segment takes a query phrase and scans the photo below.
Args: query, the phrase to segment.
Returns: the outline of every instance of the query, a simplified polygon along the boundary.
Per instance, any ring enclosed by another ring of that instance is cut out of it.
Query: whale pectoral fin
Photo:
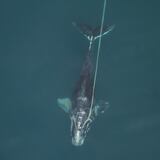
[[[95,105],[94,110],[96,116],[100,114],[100,113],[104,113],[107,109],[108,111],[109,106],[110,108],[109,102],[105,101],[101,101],[103,100],[99,101],[99,103]]]
[[[60,108],[61,108],[67,113],[71,110],[72,104],[71,100],[68,98],[58,98],[57,101],[58,104]]]

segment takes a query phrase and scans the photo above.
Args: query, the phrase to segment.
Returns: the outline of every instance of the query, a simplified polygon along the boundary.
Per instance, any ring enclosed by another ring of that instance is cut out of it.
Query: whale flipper
[[[97,116],[101,113],[103,113],[110,107],[109,102],[106,101],[102,101],[102,100],[98,102],[99,103],[94,106],[94,110],[95,116]]]
[[[72,104],[71,100],[68,98],[58,98],[57,101],[59,107],[61,108],[67,113],[71,110]]]

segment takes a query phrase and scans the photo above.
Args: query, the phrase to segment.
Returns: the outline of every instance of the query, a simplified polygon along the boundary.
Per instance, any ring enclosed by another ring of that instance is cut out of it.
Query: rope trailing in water
[[[103,9],[101,22],[100,35],[99,42],[98,43],[98,47],[96,60],[96,64],[94,76],[93,87],[92,94],[91,105],[90,114],[91,114],[93,106],[94,100],[96,83],[98,70],[99,62],[100,51],[101,47],[102,35],[104,22],[106,7],[106,0],[104,0]]]

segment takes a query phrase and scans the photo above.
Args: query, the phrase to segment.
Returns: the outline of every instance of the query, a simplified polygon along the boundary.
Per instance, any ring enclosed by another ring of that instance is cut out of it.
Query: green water
[[[159,84],[160,80],[159,67],[160,52],[159,45],[160,28],[159,13],[159,4],[157,1],[141,0],[135,0],[109,1],[107,7],[107,11],[105,19],[105,24],[115,24],[116,28],[112,33],[102,39],[102,47],[100,59],[100,68],[98,75],[96,94],[97,99],[103,99],[108,98],[111,106],[109,110],[103,115],[98,117],[87,136],[85,143],[82,147],[75,147],[71,145],[70,128],[70,121],[68,115],[57,107],[56,100],[59,97],[69,97],[78,78],[80,70],[88,44],[87,40],[74,29],[71,25],[72,21],[84,22],[93,25],[99,24],[102,11],[102,7],[103,1],[89,0],[78,1],[72,0],[54,0],[38,1],[34,0],[22,1],[18,0],[10,1],[1,0],[0,5],[0,72],[1,70],[0,83],[0,160],[91,160],[160,160],[160,99]]]

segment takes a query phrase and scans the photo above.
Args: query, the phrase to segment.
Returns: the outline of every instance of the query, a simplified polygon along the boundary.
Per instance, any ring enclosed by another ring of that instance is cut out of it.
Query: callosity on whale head
[[[83,110],[79,110],[81,111],[74,113],[76,114],[71,115],[71,132],[72,140],[72,144],[76,146],[81,146],[83,144],[86,137],[86,135],[90,128],[91,122],[92,124],[92,119],[88,118],[88,113]]]
[[[82,146],[84,143],[87,133],[89,130],[93,121],[94,121],[95,117],[99,115],[100,113],[104,113],[104,112],[108,107],[109,109],[109,103],[107,102],[101,101],[92,108],[80,108],[76,107],[72,108],[72,103],[70,99],[68,98],[59,98],[58,100],[57,98],[58,105],[67,113],[69,113],[71,121],[71,130],[72,144],[75,146]]]

